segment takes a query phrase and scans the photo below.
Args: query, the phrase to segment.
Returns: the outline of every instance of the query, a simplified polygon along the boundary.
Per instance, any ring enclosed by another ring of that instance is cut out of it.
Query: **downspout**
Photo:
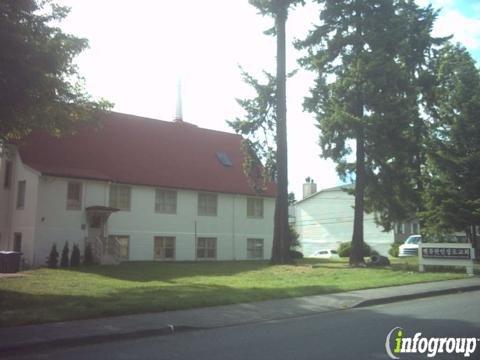
[[[236,202],[236,200],[235,202],[237,196],[235,193],[233,196],[233,202],[232,221],[232,237],[233,255],[233,260],[236,260],[236,243],[235,222],[236,212],[235,214],[236,206],[235,208]]]

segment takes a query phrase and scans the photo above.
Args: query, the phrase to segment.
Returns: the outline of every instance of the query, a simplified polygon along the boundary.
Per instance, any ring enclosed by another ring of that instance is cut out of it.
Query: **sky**
[[[244,114],[235,99],[255,96],[253,91],[242,82],[239,66],[254,75],[260,75],[263,69],[275,73],[275,39],[262,33],[274,24],[271,18],[262,16],[245,0],[100,0],[58,0],[57,3],[71,7],[71,12],[61,25],[64,31],[89,40],[89,47],[75,60],[84,79],[87,91],[97,98],[102,97],[114,103],[114,111],[170,121],[175,117],[177,80],[181,78],[182,90],[183,120],[205,128],[233,132],[225,122]],[[287,72],[298,69],[296,75],[287,81],[287,116],[289,163],[289,188],[299,200],[302,195],[302,185],[306,177],[312,177],[321,189],[342,184],[336,173],[334,162],[320,158],[319,132],[315,125],[314,115],[303,111],[303,100],[313,83],[314,75],[300,68],[296,60],[302,55],[291,46],[293,39],[302,39],[317,21],[320,8],[307,0],[307,5],[290,11],[287,23]],[[480,64],[480,0],[416,0],[419,5],[425,6],[431,3],[440,13],[434,29],[434,36],[453,35],[453,41],[462,43]]]

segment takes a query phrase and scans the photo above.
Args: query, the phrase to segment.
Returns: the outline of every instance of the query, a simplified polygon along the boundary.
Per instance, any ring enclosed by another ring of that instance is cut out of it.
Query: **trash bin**
[[[21,252],[9,251],[0,251],[0,273],[15,273],[19,271],[20,269],[20,262],[22,253]]]

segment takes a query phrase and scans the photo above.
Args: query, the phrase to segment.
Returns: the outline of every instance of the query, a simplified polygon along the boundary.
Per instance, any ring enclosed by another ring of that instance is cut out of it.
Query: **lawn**
[[[370,268],[360,269],[350,269],[345,261],[302,260],[294,266],[271,266],[266,262],[239,261],[235,262],[207,262],[203,263],[185,262],[170,263],[148,262],[130,262],[115,266],[96,266],[73,269],[37,269],[24,272],[25,276],[20,278],[0,278],[0,326],[16,325],[139,313],[164,311],[272,299],[341,292],[362,289],[466,277],[462,272],[418,273],[415,263],[396,260],[391,268],[379,269]]]

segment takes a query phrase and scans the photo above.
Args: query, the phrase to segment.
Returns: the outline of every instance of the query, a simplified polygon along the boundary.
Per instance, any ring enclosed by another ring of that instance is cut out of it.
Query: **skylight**
[[[221,164],[226,167],[232,167],[233,165],[230,159],[226,153],[222,152],[217,152],[216,155]]]

